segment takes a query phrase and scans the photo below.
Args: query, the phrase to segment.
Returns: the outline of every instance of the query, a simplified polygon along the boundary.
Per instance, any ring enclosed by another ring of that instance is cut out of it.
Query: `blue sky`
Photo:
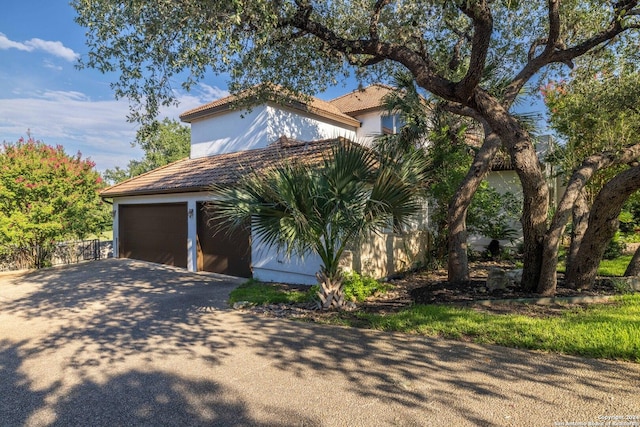
[[[96,168],[100,171],[117,166],[125,167],[131,159],[142,157],[141,149],[130,146],[135,138],[136,125],[127,122],[128,104],[126,100],[116,100],[109,85],[118,75],[104,75],[94,70],[76,68],[77,58],[87,55],[88,49],[85,45],[84,29],[74,22],[75,11],[66,0],[23,0],[5,2],[0,13],[0,141],[12,142],[30,133],[33,137],[51,145],[61,144],[70,155],[79,151],[96,162]],[[180,107],[163,110],[162,115],[177,119],[181,112],[227,94],[225,80],[214,76],[190,93],[180,95]]]

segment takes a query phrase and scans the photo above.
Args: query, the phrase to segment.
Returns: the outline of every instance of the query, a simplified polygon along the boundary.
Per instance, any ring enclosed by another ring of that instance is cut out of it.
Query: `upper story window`
[[[399,133],[400,129],[404,124],[398,114],[394,114],[392,115],[385,115],[381,116],[381,122],[382,134],[388,135],[395,134]]]

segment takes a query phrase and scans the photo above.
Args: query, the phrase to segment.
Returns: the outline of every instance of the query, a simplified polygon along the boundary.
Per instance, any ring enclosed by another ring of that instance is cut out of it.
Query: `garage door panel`
[[[187,207],[185,202],[175,204],[119,205],[119,257],[129,258],[186,268],[187,264]]]
[[[251,277],[251,261],[250,234],[249,230],[238,230],[231,233],[227,230],[223,230],[210,222],[211,214],[204,207],[204,203],[198,203],[198,258],[199,270],[242,277]]]

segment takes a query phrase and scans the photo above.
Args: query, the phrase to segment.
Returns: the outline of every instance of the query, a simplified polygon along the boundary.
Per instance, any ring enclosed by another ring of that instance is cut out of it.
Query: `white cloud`
[[[229,90],[222,89],[216,86],[211,86],[204,83],[198,83],[198,87],[201,93],[201,99],[203,96],[206,100],[203,102],[210,102],[217,99],[225,97],[229,95]]]
[[[0,33],[0,50],[15,49],[23,51],[32,52],[36,50],[43,51],[49,54],[66,60],[71,62],[79,58],[79,54],[75,53],[72,49],[64,46],[62,42],[58,41],[48,41],[37,38],[33,38],[24,42],[18,42],[10,40],[5,34]]]
[[[2,50],[13,49],[11,48],[16,49],[24,51],[32,51],[33,49],[29,47],[22,43],[16,42],[13,41],[9,39],[2,33],[0,33],[0,49]]]
[[[12,98],[0,100],[0,141],[15,141],[20,137],[25,137],[28,130],[33,137],[51,145],[61,144],[69,154],[73,154],[78,151],[95,161],[98,170],[112,169],[116,166],[126,167],[130,160],[142,158],[143,152],[139,147],[132,148],[131,143],[135,141],[137,125],[127,122],[126,118],[129,111],[129,103],[125,100],[93,100],[84,93],[77,91],[66,91],[46,90],[35,93],[21,93]],[[227,90],[202,84],[190,94],[177,94],[179,106],[162,108],[161,117],[169,117],[177,120],[181,113],[197,106],[228,95]]]
[[[57,71],[62,71],[63,69],[63,67],[55,64],[52,62],[48,60],[44,60],[44,66],[47,68]]]
[[[48,91],[36,96],[8,99],[0,99],[0,140],[14,141],[30,132],[33,137],[51,145],[61,144],[68,153],[82,152],[84,157],[91,157],[96,163],[99,170],[120,166],[125,167],[129,160],[141,157],[142,153],[139,148],[132,149],[131,144],[135,139],[136,126],[126,121],[128,106],[127,102],[114,100],[104,101],[92,101],[85,95],[78,92]]]

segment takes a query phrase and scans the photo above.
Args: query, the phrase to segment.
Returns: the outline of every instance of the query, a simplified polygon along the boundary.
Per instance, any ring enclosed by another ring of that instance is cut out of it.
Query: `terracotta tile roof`
[[[374,84],[362,89],[358,89],[329,101],[332,104],[341,111],[352,116],[358,113],[376,109],[383,107],[383,98],[391,92],[396,91],[395,88],[381,84]]]
[[[192,159],[183,159],[109,187],[101,192],[101,196],[107,198],[122,196],[126,196],[208,191],[211,183],[232,183],[236,181],[249,170],[261,171],[269,167],[279,160],[300,160],[313,163],[321,161],[330,151],[332,147],[339,143],[344,143],[348,140],[339,138],[308,142],[289,140],[282,136],[279,140],[264,148],[223,154],[208,157]]]
[[[295,100],[293,95],[288,93],[283,87],[275,86],[275,95],[266,92],[262,94],[274,99],[279,96],[290,99],[284,101],[283,105],[287,107],[336,121],[340,123],[355,127],[359,127],[361,123],[350,116],[344,113],[336,106],[330,103],[311,96],[306,100]],[[253,92],[249,90],[237,95],[231,95],[203,105],[187,111],[180,115],[180,119],[184,122],[190,123],[194,120],[237,108],[242,108],[252,105],[250,101]]]

